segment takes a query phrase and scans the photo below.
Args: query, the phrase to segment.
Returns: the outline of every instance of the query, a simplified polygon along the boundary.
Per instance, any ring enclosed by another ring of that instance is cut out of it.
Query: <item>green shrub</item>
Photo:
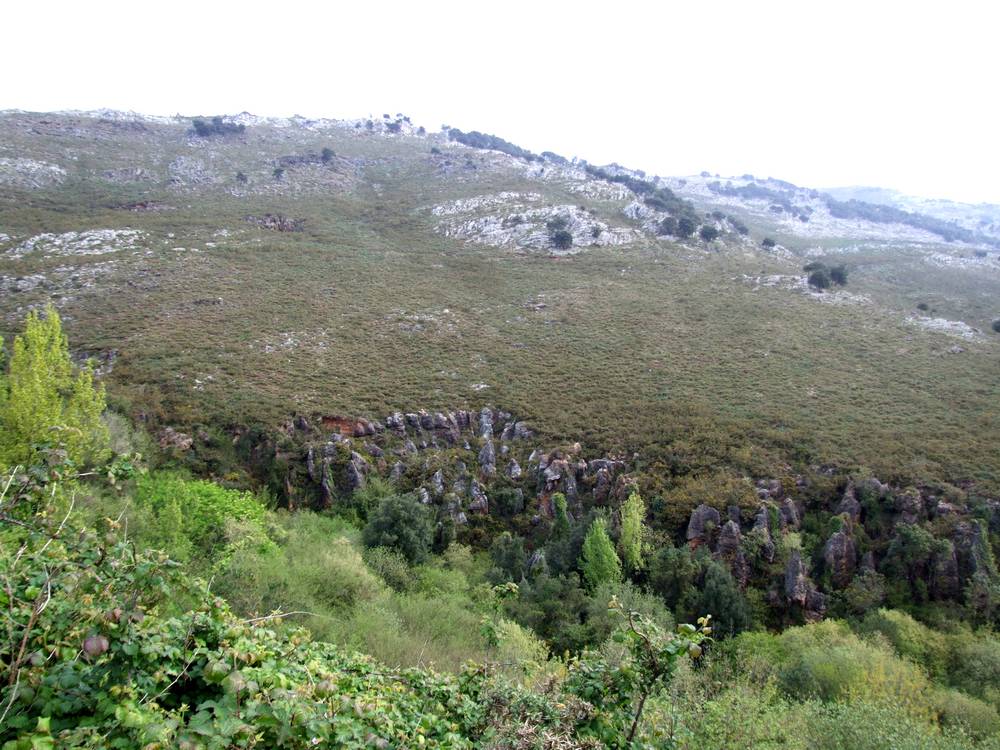
[[[383,547],[373,547],[364,549],[363,558],[370,569],[395,591],[404,592],[412,588],[415,583],[415,578],[405,558],[399,551]]]
[[[428,556],[434,533],[433,521],[430,510],[422,505],[414,495],[392,495],[382,499],[374,513],[370,516],[363,533],[364,544],[369,547],[387,547],[399,551],[410,564],[423,561]]]
[[[931,675],[938,679],[944,678],[947,672],[949,655],[948,638],[918,622],[906,613],[895,610],[879,609],[868,614],[858,626],[858,631],[863,634],[877,633],[886,638],[897,654],[907,658],[922,666]]]
[[[676,236],[683,238],[687,238],[693,234],[697,227],[697,223],[693,219],[688,216],[681,216],[678,220],[676,230]]]
[[[151,514],[144,528],[140,527],[143,541],[151,546],[162,548],[177,559],[188,560],[195,556],[209,561],[217,558],[225,545],[226,524],[230,521],[246,521],[263,534],[266,523],[267,510],[257,497],[250,493],[227,489],[208,481],[189,479],[179,474],[168,472],[153,472],[139,478],[135,490],[135,502],[138,508]]]
[[[661,220],[657,227],[657,232],[659,235],[672,236],[677,236],[678,232],[678,223],[676,217],[668,216]]]
[[[831,281],[839,286],[845,286],[847,283],[848,273],[845,265],[841,264],[841,265],[836,266],[829,269],[829,273]]]
[[[852,701],[832,704],[813,705],[805,724],[808,729],[808,746],[816,750],[931,750],[968,750],[972,744],[960,733],[941,734],[933,725],[912,716],[889,703],[865,701]]]
[[[825,268],[821,268],[811,272],[808,277],[808,281],[809,285],[817,289],[824,290],[830,287],[832,282],[829,271]]]
[[[699,234],[700,238],[707,242],[711,242],[718,238],[720,234],[719,230],[713,226],[705,225],[701,227]]]
[[[951,684],[972,695],[993,702],[1000,702],[1000,641],[995,636],[982,633],[975,636],[968,632],[963,636],[954,636],[957,642],[953,644],[949,669]]]
[[[1000,715],[994,705],[952,689],[935,689],[930,698],[942,727],[959,729],[977,739],[1000,734]]]
[[[560,229],[551,233],[550,238],[553,247],[560,250],[566,250],[572,247],[573,241],[573,235],[568,231],[564,229]]]
[[[305,623],[319,636],[329,634],[329,617],[342,616],[361,602],[373,599],[384,591],[384,584],[365,564],[361,554],[348,538],[338,533],[339,523],[305,512],[283,519],[288,536],[280,548],[262,551],[254,549],[237,551],[213,580],[213,589],[227,599],[237,611],[248,614],[267,614],[277,609],[302,611],[320,615],[316,620],[296,620]]]

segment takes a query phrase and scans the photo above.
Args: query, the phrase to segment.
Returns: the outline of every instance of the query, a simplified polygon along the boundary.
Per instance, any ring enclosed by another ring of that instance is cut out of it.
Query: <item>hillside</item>
[[[304,746],[341,728],[357,746],[412,746],[418,736],[440,747],[752,747],[754,742],[811,747],[885,747],[887,736],[857,737],[842,711],[900,732],[904,747],[986,747],[1000,736],[1000,642],[993,635],[1000,599],[1000,332],[1000,248],[990,226],[744,175],[667,177],[524,149],[486,132],[429,131],[400,114],[354,120],[152,117],[114,111],[46,113],[0,112],[0,303],[8,371],[0,380],[0,466],[6,479],[0,530],[13,553],[0,558],[11,592],[7,683],[21,741],[51,742],[46,715],[81,747],[99,731],[150,747]],[[134,597],[149,596],[146,626],[69,596],[41,619],[40,590],[75,591],[75,570],[94,564]],[[149,686],[131,714],[102,698],[103,675],[140,674]],[[74,705],[60,703],[51,660],[88,686]],[[13,339],[61,347],[60,317],[80,372]],[[710,613],[715,646],[681,626]],[[156,670],[156,649],[185,633],[165,668]],[[662,665],[645,650],[642,629],[656,635]],[[88,659],[65,666],[81,636]],[[495,701],[496,714],[479,712],[470,698]],[[746,710],[761,721],[733,736]],[[108,392],[92,391],[87,360]],[[380,734],[385,711],[400,724]],[[244,705],[258,718],[233,723]]]
[[[662,181],[703,210],[727,211],[750,228],[743,236],[728,219],[708,218],[722,233],[717,242],[657,236],[652,227],[665,213],[643,203],[626,185],[591,178],[579,166],[470,148],[396,118],[372,121],[266,121],[242,115],[243,133],[199,138],[187,119],[152,120],[113,113],[49,115],[9,113],[2,117],[2,302],[8,335],[28,307],[53,299],[62,310],[81,350],[115,357],[112,377],[134,410],[166,425],[280,423],[294,412],[376,418],[390,412],[499,406],[525,418],[554,441],[578,441],[596,451],[636,451],[652,460],[696,425],[710,435],[732,435],[745,454],[764,451],[768,464],[793,447],[818,462],[838,460],[955,483],[997,480],[996,339],[991,333],[1000,274],[997,252],[949,242],[913,228],[832,218],[803,199],[796,205],[812,215],[807,223],[770,210],[773,201],[716,194],[704,178]],[[852,269],[845,291],[814,295],[803,282],[802,263],[815,258],[845,259]],[[555,216],[569,220],[574,243],[568,251],[552,251],[545,223]],[[765,235],[779,242],[772,252],[759,246]]]

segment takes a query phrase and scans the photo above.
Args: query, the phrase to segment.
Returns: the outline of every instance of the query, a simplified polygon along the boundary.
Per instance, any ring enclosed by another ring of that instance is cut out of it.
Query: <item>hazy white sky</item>
[[[494,133],[534,151],[549,150],[599,163],[614,161],[663,175],[714,172],[778,177],[813,187],[863,184],[892,187],[919,195],[1000,203],[1000,151],[997,147],[1000,6],[993,2],[767,1],[602,2],[352,2],[136,2],[5,0],[1,6],[0,107],[33,110],[116,108],[156,114],[238,113],[343,117],[402,112],[433,130],[442,124]]]

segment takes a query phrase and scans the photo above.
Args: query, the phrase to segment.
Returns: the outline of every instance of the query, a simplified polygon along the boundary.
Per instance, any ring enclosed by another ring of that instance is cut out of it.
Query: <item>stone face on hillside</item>
[[[948,541],[944,549],[938,551],[934,558],[931,579],[930,591],[933,598],[939,600],[949,599],[958,597],[961,592],[961,581],[958,561],[954,545]]]
[[[492,439],[487,439],[482,448],[478,456],[480,470],[483,476],[489,478],[493,477],[496,473],[496,454]]]
[[[806,621],[813,621],[821,618],[825,611],[825,598],[817,589],[809,577],[808,572],[800,552],[796,549],[791,551],[785,568],[784,585],[784,590],[787,601],[801,610]]]
[[[718,530],[721,518],[718,510],[707,505],[702,504],[692,511],[686,531],[686,538],[693,548],[707,541],[714,530]]]
[[[856,521],[860,519],[861,507],[856,495],[855,485],[853,481],[848,483],[840,502],[836,509],[836,513],[848,516],[852,521]]]
[[[61,184],[66,179],[67,173],[65,169],[57,165],[28,158],[0,158],[0,184],[17,188],[28,189],[38,189],[51,187]]]
[[[771,525],[770,513],[768,506],[761,506],[756,515],[753,528],[750,534],[756,534],[760,549],[761,557],[769,563],[773,562],[775,557],[776,549],[773,539]]]
[[[828,540],[824,548],[824,559],[827,569],[831,575],[831,579],[835,587],[842,588],[849,584],[854,574],[856,561],[856,549],[854,541],[850,534],[842,530],[834,533]]]
[[[78,256],[101,255],[125,251],[137,251],[148,238],[143,231],[131,229],[93,229],[82,231],[73,231],[60,234],[46,233],[33,236],[6,252],[9,257],[20,258],[35,253],[47,256]]]
[[[436,229],[446,236],[499,247],[545,250],[557,255],[578,252],[584,247],[628,244],[639,237],[633,230],[623,227],[614,227],[596,218],[594,214],[575,205],[540,206],[541,196],[535,193],[498,193],[436,206],[430,212],[441,219]],[[570,247],[557,247],[552,239],[557,227],[572,237]]]
[[[348,486],[351,491],[363,489],[366,483],[366,477],[369,470],[369,465],[361,455],[356,452],[352,451],[350,456],[350,460],[347,465],[347,480]]]

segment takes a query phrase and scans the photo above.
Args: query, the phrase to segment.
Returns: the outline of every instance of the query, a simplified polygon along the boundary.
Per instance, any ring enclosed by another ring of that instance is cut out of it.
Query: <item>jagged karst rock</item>
[[[244,221],[272,231],[285,232],[300,232],[304,227],[305,223],[305,219],[299,218],[292,219],[279,214],[265,214],[262,216],[257,216],[249,215],[244,217]]]
[[[925,509],[923,499],[918,490],[914,488],[909,488],[902,492],[898,493],[895,499],[896,508],[899,513],[899,520],[904,523],[910,524],[914,524],[918,522],[924,513]]]
[[[528,577],[534,577],[547,571],[547,563],[543,549],[537,549],[532,552],[528,559],[526,567],[526,572]]]
[[[749,566],[742,548],[742,536],[739,525],[735,520],[728,520],[722,527],[717,540],[715,553],[716,557],[727,563],[734,578],[741,586],[745,586],[749,578]]]
[[[719,528],[721,519],[718,510],[702,503],[692,511],[686,533],[686,539],[692,547],[696,547],[708,540],[711,533]]]
[[[759,546],[761,557],[769,563],[774,561],[776,550],[771,531],[771,522],[769,508],[766,506],[761,506],[756,514],[753,528],[749,534],[756,535]]]
[[[508,478],[515,480],[520,479],[522,475],[522,469],[516,459],[512,459],[508,464],[506,472]]]
[[[420,486],[416,491],[418,499],[422,504],[427,505],[431,504],[431,498],[426,488]]]
[[[478,458],[481,475],[488,478],[495,476],[496,472],[496,453],[492,439],[487,439],[479,453]]]
[[[479,414],[479,432],[478,436],[482,438],[493,438],[493,413],[491,409],[487,407],[483,407]]]
[[[742,539],[742,535],[739,526],[735,521],[730,519],[723,524],[716,543],[716,552],[721,556],[729,557],[735,555],[739,550]]]
[[[937,552],[934,558],[930,584],[930,592],[932,597],[937,600],[953,599],[958,597],[961,593],[961,584],[958,560],[954,545],[948,541],[945,548]]]
[[[853,537],[846,530],[840,530],[831,535],[824,548],[824,559],[827,569],[830,573],[833,585],[838,588],[843,588],[849,584],[854,574],[856,562],[856,548]]]
[[[176,430],[172,427],[164,427],[158,434],[158,444],[161,449],[183,452],[190,450],[194,442],[194,438],[190,435]]]
[[[976,520],[959,522],[955,527],[952,540],[954,547],[960,580],[964,584],[979,572],[990,572],[990,564],[991,558],[988,546],[988,537],[980,522]]]
[[[776,500],[781,499],[784,493],[784,489],[780,480],[776,479],[762,479],[757,481],[755,486],[758,497],[763,500],[772,499]]]
[[[370,467],[366,460],[359,454],[351,450],[350,459],[347,464],[346,473],[348,489],[351,491],[362,489],[366,486],[366,478]]]
[[[601,505],[606,504],[609,498],[613,485],[611,474],[607,468],[602,467],[597,470],[593,493],[595,503]]]
[[[861,506],[857,498],[855,485],[853,481],[849,481],[838,505],[836,509],[836,514],[845,515],[850,518],[852,522],[856,522],[860,520],[861,510]]]
[[[324,449],[324,456],[322,460],[320,486],[320,508],[327,509],[333,505],[334,495],[333,480],[331,474],[332,455],[327,455]]]
[[[395,412],[385,418],[385,422],[386,428],[400,435],[405,435],[406,431],[406,422],[404,416],[399,412]]]
[[[785,498],[779,508],[780,517],[786,526],[793,529],[798,529],[800,522],[800,515],[797,507],[791,498]]]
[[[390,481],[397,485],[405,472],[405,465],[401,462],[397,462],[393,464],[390,475]]]
[[[861,571],[876,571],[877,569],[875,556],[873,551],[869,550],[862,555],[859,567]]]
[[[797,550],[792,550],[787,561],[785,571],[785,594],[788,601],[802,607],[806,605],[811,584],[808,578],[805,566],[802,562],[801,553]]]
[[[506,422],[503,427],[500,436],[500,441],[505,442],[513,439],[514,435],[514,422]]]
[[[442,469],[438,469],[431,477],[431,484],[433,493],[438,497],[442,497],[445,493],[444,476]]]
[[[315,462],[314,447],[309,446],[306,457],[306,461],[307,473],[310,479],[314,482],[318,479]]]
[[[825,611],[825,597],[818,591],[808,575],[808,571],[803,561],[799,550],[792,550],[787,561],[785,571],[785,595],[788,602],[800,608],[806,621],[814,621],[822,618]]]
[[[489,512],[489,502],[484,488],[477,480],[473,479],[470,486],[470,493],[472,500],[469,505],[469,510],[478,513],[485,514]]]

